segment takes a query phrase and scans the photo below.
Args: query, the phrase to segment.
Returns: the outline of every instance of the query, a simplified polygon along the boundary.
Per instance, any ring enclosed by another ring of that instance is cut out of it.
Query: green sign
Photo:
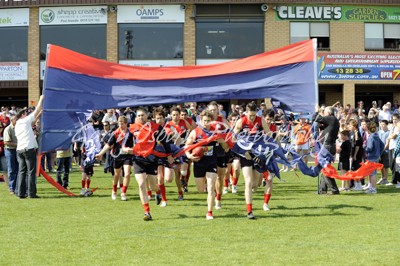
[[[351,22],[371,22],[400,23],[400,7],[372,6],[308,6],[291,5],[287,6],[277,6],[273,8],[277,11],[275,16],[276,20],[317,21],[328,21]]]

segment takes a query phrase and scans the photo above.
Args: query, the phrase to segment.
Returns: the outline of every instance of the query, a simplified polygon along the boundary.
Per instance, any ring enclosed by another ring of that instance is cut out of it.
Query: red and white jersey
[[[211,131],[227,131],[225,130],[229,129],[229,124],[226,124],[222,115],[219,115],[216,120],[211,122],[210,132]]]
[[[168,121],[170,122],[166,123],[165,128],[167,128],[169,129],[176,134],[180,135],[180,136],[188,130],[188,126],[184,119],[180,119],[179,120],[178,124],[176,124],[172,121]]]
[[[242,132],[248,132],[251,134],[261,133],[263,132],[262,119],[261,117],[256,116],[255,120],[252,122],[249,120],[247,116],[243,116],[242,118],[241,116],[242,124]]]

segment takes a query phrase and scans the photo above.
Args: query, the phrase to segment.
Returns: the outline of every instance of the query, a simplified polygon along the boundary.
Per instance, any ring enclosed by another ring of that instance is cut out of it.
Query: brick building
[[[216,63],[232,60],[275,49],[300,40],[317,37],[319,46],[319,97],[321,103],[331,104],[339,100],[354,106],[356,101],[363,100],[367,108],[371,100],[392,101],[400,99],[400,0],[371,0],[269,1],[222,1],[200,0],[185,1],[151,0],[136,1],[118,0],[109,1],[95,0],[74,1],[70,0],[0,0],[0,105],[16,104],[21,106],[34,104],[41,92],[43,80],[47,43],[53,43],[95,57],[113,62],[142,66],[174,66]]]

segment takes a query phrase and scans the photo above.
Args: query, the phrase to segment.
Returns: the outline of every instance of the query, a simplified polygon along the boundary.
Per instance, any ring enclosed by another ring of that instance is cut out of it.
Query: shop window
[[[0,62],[27,62],[28,38],[28,27],[0,27],[0,34],[1,38],[0,45]]]
[[[394,24],[372,23],[365,23],[365,50],[400,50],[400,24]]]
[[[45,60],[46,50],[47,44],[51,44],[58,45],[89,56],[101,59],[106,59],[106,25],[55,25],[51,26],[41,26],[40,31],[40,44],[41,60]]]
[[[196,21],[196,59],[235,59],[242,58],[264,52],[264,13],[259,5],[197,5],[195,17]]]
[[[330,27],[329,23],[317,22],[313,23],[305,22],[290,22],[290,44],[305,40],[316,38],[319,50],[330,50]]]
[[[119,24],[118,42],[119,46],[119,60],[135,59],[146,60],[163,59],[161,60],[170,59],[183,59],[183,23],[169,23],[165,24],[157,23],[150,23],[148,24]]]

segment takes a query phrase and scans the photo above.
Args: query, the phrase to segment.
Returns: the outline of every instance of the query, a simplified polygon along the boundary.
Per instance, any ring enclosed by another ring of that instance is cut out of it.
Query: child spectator
[[[366,146],[365,149],[366,155],[366,159],[371,162],[379,162],[380,157],[382,153],[384,150],[384,143],[380,140],[378,135],[376,131],[377,131],[377,125],[373,122],[369,122],[367,125],[367,129],[369,133]],[[377,172],[376,170],[371,174],[369,176],[369,181],[370,183],[368,188],[365,192],[365,193],[370,194],[375,194],[377,193],[376,186],[376,176]]]
[[[342,175],[349,171],[350,169],[351,144],[350,139],[349,141],[350,136],[350,132],[348,130],[344,130],[339,133],[340,142],[341,142],[339,146],[337,148],[337,153],[339,153],[339,161],[338,170],[341,170],[340,174]],[[345,191],[349,190],[349,181],[344,181],[342,180],[341,188],[338,190],[343,191]]]

